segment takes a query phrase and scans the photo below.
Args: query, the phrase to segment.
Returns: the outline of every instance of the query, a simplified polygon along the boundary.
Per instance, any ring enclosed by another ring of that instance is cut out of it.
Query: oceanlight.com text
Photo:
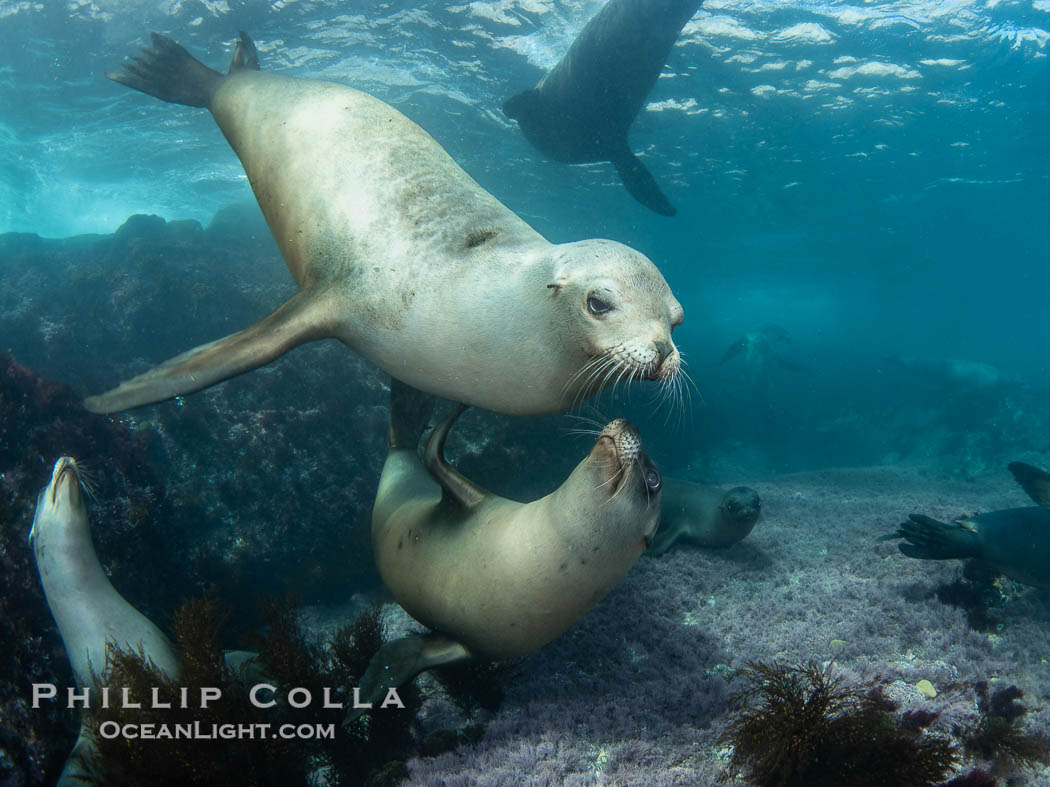
[[[238,724],[230,723],[221,724],[196,722],[173,724],[165,723],[121,724],[115,721],[106,721],[99,724],[98,735],[106,740],[120,737],[130,740],[153,740],[176,739],[207,740],[269,740],[273,739],[330,740],[335,738],[335,724],[286,724],[274,725],[267,723]]]

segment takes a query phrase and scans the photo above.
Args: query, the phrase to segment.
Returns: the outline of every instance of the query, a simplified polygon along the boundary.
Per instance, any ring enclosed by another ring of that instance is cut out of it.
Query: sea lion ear
[[[1008,469],[1014,476],[1017,482],[1037,505],[1044,507],[1050,507],[1050,474],[1024,462],[1015,461],[1008,465]]]
[[[444,444],[453,423],[468,407],[461,404],[455,409],[437,426],[433,430],[427,441],[424,451],[424,463],[429,473],[442,487],[442,506],[455,506],[468,512],[482,502],[488,495],[486,491],[472,482],[448,464],[443,455]]]

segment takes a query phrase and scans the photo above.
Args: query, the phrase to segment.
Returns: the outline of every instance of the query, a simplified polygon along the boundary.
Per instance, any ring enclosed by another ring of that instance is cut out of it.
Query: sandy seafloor
[[[568,633],[525,661],[508,683],[504,704],[491,718],[479,746],[410,762],[411,783],[431,785],[540,784],[714,784],[724,773],[729,754],[717,741],[729,716],[727,697],[734,687],[723,680],[751,659],[793,662],[834,659],[846,680],[884,679],[902,711],[921,706],[942,712],[927,734],[950,734],[953,725],[976,718],[974,682],[989,679],[993,689],[1015,684],[1024,691],[1027,730],[1047,732],[1050,716],[1044,705],[1050,690],[1050,606],[1043,592],[1028,588],[995,610],[1002,624],[997,634],[971,631],[963,611],[937,601],[934,588],[962,574],[960,561],[918,561],[899,554],[895,542],[876,542],[911,511],[946,519],[965,513],[1031,504],[1007,473],[963,482],[917,468],[875,467],[790,474],[754,485],[763,498],[765,516],[748,539],[725,550],[676,549],[661,558],[643,557],[613,592]],[[1014,772],[1011,784],[1050,785],[1050,768]],[[438,721],[449,709],[448,701],[435,695],[424,710]],[[928,701],[913,685],[925,677],[940,693]],[[328,617],[331,612],[314,609],[308,617]],[[959,771],[969,770],[972,761],[962,759]]]

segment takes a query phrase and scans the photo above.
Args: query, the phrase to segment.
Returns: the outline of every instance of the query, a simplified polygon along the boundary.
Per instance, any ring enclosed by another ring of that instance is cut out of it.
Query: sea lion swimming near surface
[[[362,700],[375,701],[426,668],[469,658],[502,660],[530,654],[565,631],[602,598],[622,578],[651,541],[659,523],[661,478],[645,451],[635,426],[620,418],[604,427],[590,452],[557,490],[539,500],[522,504],[482,490],[443,460],[444,440],[461,409],[456,410],[431,432],[421,462],[417,446],[430,411],[421,395],[394,380],[392,384],[388,452],[375,501],[372,530],[376,564],[386,585],[408,614],[434,631],[434,635],[407,637],[384,645],[373,659],[360,685]]]
[[[682,309],[652,261],[626,246],[606,239],[553,245],[471,179],[427,132],[381,100],[339,84],[260,73],[254,43],[242,32],[227,76],[209,69],[170,39],[152,34],[152,47],[107,77],[169,102],[208,108],[242,162],[263,213],[300,291],[268,317],[240,332],[182,354],[104,394],[86,399],[87,409],[101,413],[127,409],[196,391],[267,363],[303,342],[333,336],[414,388],[506,414],[535,414],[565,409],[618,380],[650,379],[677,384],[680,357],[670,333],[682,321]]]
[[[178,674],[179,662],[168,639],[154,624],[131,605],[114,589],[100,564],[94,549],[84,500],[81,472],[73,458],[62,457],[55,463],[49,484],[39,494],[29,540],[48,605],[60,632],[78,687],[94,687],[94,675],[101,676],[106,666],[106,648],[111,644],[123,649],[140,653],[164,673],[173,678]],[[79,736],[58,782],[61,787],[81,784],[92,774],[89,760],[95,749],[91,736],[82,723]]]
[[[677,543],[688,543],[703,547],[727,547],[750,535],[761,514],[761,502],[758,493],[749,487],[738,486],[728,490],[665,476],[663,480],[660,527],[647,553],[656,556],[663,554]]]
[[[884,536],[878,540],[902,538],[907,542],[898,544],[899,550],[907,556],[922,559],[936,560],[972,558],[984,562],[1000,573],[1021,583],[1050,589],[1050,474],[1023,462],[1012,462],[1008,467],[1017,481],[1037,505],[993,511],[944,523],[921,514],[911,514],[895,533]]]
[[[643,163],[631,152],[626,132],[654,86],[676,39],[700,6],[700,0],[610,0],[583,28],[561,61],[535,87],[509,98],[502,107],[505,115],[516,120],[529,141],[547,157],[565,163],[612,162],[628,191],[636,200],[660,215],[673,216],[676,211]]]

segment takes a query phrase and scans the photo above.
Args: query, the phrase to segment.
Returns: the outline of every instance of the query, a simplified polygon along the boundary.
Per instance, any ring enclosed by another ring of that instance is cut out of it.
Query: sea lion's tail
[[[980,556],[981,548],[978,536],[973,530],[961,523],[945,523],[921,514],[911,514],[908,521],[901,524],[897,532],[883,537],[878,540],[902,538],[908,542],[898,544],[899,551],[912,558],[938,560],[971,558]]]
[[[141,56],[131,58],[118,69],[110,69],[105,72],[109,79],[168,102],[197,107],[209,107],[216,88],[224,77],[221,73],[204,65],[173,40],[156,33],[151,33],[152,47],[143,48]],[[241,31],[229,69],[230,74],[245,70],[259,70],[258,52],[251,38]]]
[[[427,426],[434,407],[435,397],[418,390],[392,377],[390,388],[390,412],[388,430],[388,450],[417,450],[420,438]]]
[[[652,211],[664,216],[674,216],[677,211],[663,193],[650,172],[641,161],[629,148],[625,139],[621,149],[615,152],[611,159],[618,172],[625,187],[634,198]]]

